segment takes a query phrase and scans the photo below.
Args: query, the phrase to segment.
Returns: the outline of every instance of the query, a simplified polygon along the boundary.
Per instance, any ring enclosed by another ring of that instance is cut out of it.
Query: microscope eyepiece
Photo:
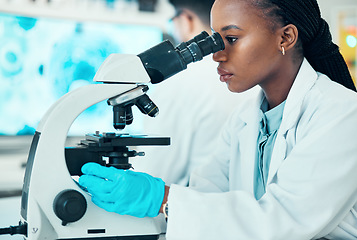
[[[205,56],[222,50],[225,48],[223,40],[219,34],[220,33],[215,33],[209,36],[207,32],[203,32],[187,42],[184,42],[180,44],[175,48],[170,41],[167,40],[153,47],[138,55],[142,62],[151,80],[151,83],[158,83],[187,68],[187,64],[201,60]]]
[[[205,39],[205,38],[209,36],[209,34],[205,31],[202,32],[190,40],[186,42],[183,42],[176,46],[176,49],[181,50],[182,50],[188,47],[191,43],[196,42],[196,43],[198,42]]]
[[[215,32],[210,36],[206,37],[205,39],[198,42],[197,43],[197,44],[200,48],[203,54],[203,56],[220,51],[225,49],[225,46],[222,38],[219,33]]]
[[[186,64],[187,64],[201,60],[206,55],[220,51],[224,49],[224,43],[221,37],[218,33],[214,33],[214,34],[203,39],[197,42],[193,42],[185,48],[181,50],[180,51],[180,55],[181,54]]]

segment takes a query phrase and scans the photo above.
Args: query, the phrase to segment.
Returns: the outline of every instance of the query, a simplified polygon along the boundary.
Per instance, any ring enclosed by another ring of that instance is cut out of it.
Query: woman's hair
[[[333,43],[329,27],[325,20],[321,18],[320,10],[316,0],[250,0],[254,6],[260,8],[267,17],[272,21],[274,26],[282,24],[284,25],[291,24],[295,25],[297,27],[299,34],[298,46],[302,44],[302,52],[303,54],[315,70],[324,74],[325,74],[333,80],[352,90],[356,91],[356,88],[353,82],[345,61],[341,54],[337,45]]]

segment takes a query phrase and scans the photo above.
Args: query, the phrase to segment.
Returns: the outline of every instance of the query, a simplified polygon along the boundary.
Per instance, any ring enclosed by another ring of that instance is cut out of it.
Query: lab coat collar
[[[285,106],[284,108],[282,121],[277,136],[277,141],[283,137],[284,138],[288,130],[297,125],[298,117],[301,114],[303,101],[305,96],[315,83],[317,79],[317,73],[311,66],[306,59],[304,59],[286,100]],[[245,185],[251,192],[254,192],[254,171],[257,148],[256,147],[259,128],[259,112],[260,106],[265,97],[262,89],[249,106],[250,107],[245,106],[245,109],[240,112],[240,119],[245,123],[245,127],[240,134],[246,139],[241,142],[242,156],[245,156],[241,163],[251,170],[244,173],[245,179],[250,182],[246,182]],[[271,181],[285,157],[286,142],[284,140],[279,148],[277,152],[275,146],[272,155],[271,163],[268,178],[268,183]]]
[[[303,101],[306,95],[313,86],[317,80],[318,76],[316,72],[305,58],[301,65],[300,69],[298,73],[287,97],[283,115],[282,123],[280,129],[281,132],[285,132],[291,128],[295,126],[298,119],[298,117],[301,113],[302,109],[301,109]]]
[[[281,164],[286,157],[287,144],[286,139],[286,135],[289,130],[296,127],[299,117],[303,111],[303,103],[304,99],[307,94],[317,81],[318,75],[316,71],[312,67],[306,59],[304,59],[301,66],[296,78],[288,95],[285,106],[282,120],[280,128],[278,131],[276,140],[272,154],[271,159],[271,163],[269,168],[268,183],[271,181],[278,170]]]
[[[244,108],[240,113],[239,117],[245,124],[244,128],[239,132],[240,138],[243,139],[240,143],[241,155],[241,165],[242,169],[250,169],[250,171],[241,172],[242,176],[242,184],[245,190],[250,192],[254,195],[254,171],[255,163],[257,148],[257,139],[259,131],[260,114],[259,113],[260,106],[264,98],[264,94],[261,89],[256,96],[252,99],[250,99],[248,104],[243,106]]]

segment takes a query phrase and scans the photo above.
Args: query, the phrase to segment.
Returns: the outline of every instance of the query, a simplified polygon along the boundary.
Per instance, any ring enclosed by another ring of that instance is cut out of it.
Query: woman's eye
[[[226,40],[231,44],[237,41],[239,39],[235,37],[226,37]]]

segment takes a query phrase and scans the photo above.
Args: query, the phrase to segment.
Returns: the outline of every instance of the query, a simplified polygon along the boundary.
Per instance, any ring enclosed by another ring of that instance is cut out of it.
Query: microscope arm
[[[65,143],[69,129],[75,119],[86,109],[99,102],[124,93],[137,88],[137,84],[97,84],[84,86],[73,91],[65,95],[51,107],[41,121],[34,136],[27,164],[23,187],[21,215],[23,220],[28,223],[28,227],[29,231],[28,235],[29,239],[41,239],[52,238],[56,235],[67,238],[81,235],[82,227],[93,228],[98,225],[96,219],[103,217],[102,222],[113,221],[118,221],[119,216],[115,216],[105,217],[104,211],[93,206],[90,200],[90,196],[84,193],[76,184],[72,179],[66,165],[65,156]],[[86,198],[86,201],[89,206],[82,221],[72,223],[75,231],[69,232],[62,226],[65,221],[61,221],[53,210],[53,205],[57,196],[65,189],[72,189]],[[139,231],[133,225],[133,228],[120,231],[116,230],[118,229],[101,226],[109,236],[117,234],[121,235],[127,233],[128,231],[132,234]],[[142,229],[142,233],[149,232],[156,228],[147,227],[149,229]],[[82,226],[83,221],[87,224]],[[56,228],[56,232],[51,231]],[[46,228],[47,225],[52,227]]]

